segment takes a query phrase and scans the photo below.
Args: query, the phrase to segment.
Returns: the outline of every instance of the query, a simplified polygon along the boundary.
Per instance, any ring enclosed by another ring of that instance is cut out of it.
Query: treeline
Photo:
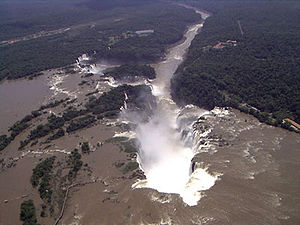
[[[81,159],[81,155],[78,151],[78,149],[74,149],[68,156],[66,159],[66,163],[58,162],[57,163],[56,167],[54,167],[56,156],[49,157],[38,163],[32,171],[32,175],[30,181],[33,187],[38,189],[39,195],[43,203],[41,206],[40,217],[47,217],[47,209],[49,209],[50,215],[51,217],[55,211],[54,207],[56,204],[61,205],[62,203],[61,199],[64,194],[62,187],[72,184],[83,165],[83,161]],[[35,209],[32,201],[27,201],[22,203],[21,208],[20,218],[24,221],[24,224],[31,224],[30,221],[32,222],[36,221]],[[88,143],[83,145],[84,151],[86,154],[89,150]],[[61,169],[68,169],[68,173],[61,177]]]
[[[53,102],[51,102],[45,105],[42,105],[39,110],[43,110],[48,108],[52,108],[57,106],[64,102],[65,101],[70,99],[68,97],[67,99],[57,100],[56,100]]]
[[[49,135],[49,136],[44,143],[48,143],[65,135],[65,131],[68,133],[93,125],[98,119],[103,119],[104,117],[111,118],[117,117],[126,99],[126,106],[132,110],[139,110],[145,114],[146,116],[153,111],[150,109],[156,106],[155,99],[151,92],[151,89],[145,85],[129,86],[131,85],[122,85],[102,94],[100,97],[90,97],[83,110],[70,107],[59,116],[52,114],[48,117],[46,123],[40,124],[30,131],[29,134],[25,140],[21,140],[19,148],[21,150],[30,143],[32,142],[31,146],[37,144],[39,139]],[[0,136],[0,150],[2,150],[13,141],[15,137],[30,126],[30,121],[40,115],[41,115],[41,111],[33,111],[31,114],[25,117],[20,121],[17,122],[10,128],[11,136],[3,135]],[[64,101],[56,101],[41,107],[40,110],[50,107],[54,107],[62,103]]]
[[[289,117],[300,124],[300,78],[299,74],[300,68],[300,4],[295,2],[288,3],[284,2],[217,2],[199,1],[198,3],[194,2],[195,6],[208,10],[213,10],[214,14],[207,19],[202,30],[193,41],[184,63],[179,67],[171,85],[173,98],[180,104],[194,104],[211,110],[214,106],[232,106],[241,110],[255,115],[260,121],[279,126],[283,118]],[[220,49],[212,48],[220,42],[224,42],[228,40],[237,41],[236,45],[228,45]],[[242,31],[238,28],[240,22]]]
[[[64,129],[60,128],[61,129],[57,129],[59,130],[53,134],[53,135],[48,138],[47,139],[48,143],[49,142],[53,140],[57,139],[64,136],[65,134],[65,133]]]
[[[70,1],[66,0],[54,1],[40,1],[30,0],[13,2],[4,0],[5,1],[0,1],[0,41],[6,40],[32,34],[37,33],[43,30],[47,31],[62,28],[62,24],[66,27],[73,25],[85,23],[99,19],[103,19],[104,15],[108,15],[113,8],[139,6],[151,2],[150,0],[103,0],[99,1],[95,0]]]
[[[106,76],[112,76],[114,79],[119,80],[123,80],[134,81],[135,79],[135,77],[143,77],[151,79],[154,79],[156,76],[156,74],[154,70],[151,66],[147,65],[131,64],[123,64],[122,66],[116,67],[105,73]]]
[[[82,160],[81,159],[81,155],[78,151],[78,149],[74,149],[71,153],[69,157],[68,156],[67,164],[71,167],[68,174],[68,179],[69,181],[73,181],[76,177],[78,172],[81,168],[83,164]]]
[[[47,119],[47,123],[38,125],[37,127],[30,131],[30,133],[27,138],[23,141],[20,142],[20,146],[19,149],[22,149],[32,141],[45,136],[58,129],[60,129],[50,137],[46,141],[50,141],[58,138],[64,136],[64,131],[62,128],[65,124],[67,122],[75,118],[83,115],[87,113],[87,111],[85,110],[77,110],[71,107],[70,107],[61,115],[63,116],[56,116],[52,113]]]
[[[75,62],[76,58],[84,53],[94,54],[94,50],[97,53],[96,58],[104,58],[115,59],[129,62],[146,60],[151,61],[159,59],[163,54],[168,46],[180,40],[187,25],[199,20],[200,16],[189,9],[168,3],[147,1],[147,4],[128,4],[132,6],[120,7],[99,11],[98,7],[92,8],[91,4],[100,4],[99,1],[92,3],[87,3],[89,7],[86,7],[85,3],[75,5],[64,12],[64,14],[58,16],[58,18],[64,16],[64,20],[69,20],[69,22],[58,24],[66,24],[75,23],[73,20],[86,21],[86,14],[92,15],[89,21],[98,21],[92,23],[73,27],[66,32],[58,34],[30,40],[18,42],[10,45],[4,45],[0,46],[0,80],[6,78],[13,79],[34,74],[44,70],[67,65]],[[109,45],[110,38],[120,36],[129,31],[133,31],[151,29],[155,31],[149,35],[142,36],[136,35],[132,37],[125,38],[112,46]],[[25,14],[19,18],[25,25],[36,27],[35,24],[39,24],[39,17],[33,17],[27,18]],[[56,18],[46,13],[44,17],[50,19],[44,21],[44,25],[49,28],[56,25]],[[10,26],[6,29],[13,33],[18,30],[18,26]],[[82,10],[78,15],[75,13]],[[62,13],[60,10],[56,13]]]
[[[111,29],[113,36],[129,31],[142,30],[154,30],[154,32],[148,35],[142,37],[138,36],[122,40],[113,45],[104,57],[113,58],[125,61],[133,62],[138,61],[152,61],[160,59],[168,46],[182,39],[184,30],[186,29],[187,25],[195,22],[201,19],[200,15],[195,13],[193,10],[168,3],[157,3],[153,2],[152,4],[147,4],[146,6],[142,7],[144,11],[138,12],[138,18],[131,17],[126,25],[126,21],[118,21],[119,33],[116,33]]]
[[[86,105],[87,110],[91,111],[94,114],[99,118],[117,116],[120,111],[121,107],[123,106],[127,95],[128,99],[126,101],[128,105],[136,108],[145,109],[149,106],[148,102],[154,98],[151,93],[151,89],[144,85],[131,86],[129,85],[122,85],[107,92],[100,96],[99,98],[91,97]]]
[[[4,135],[0,135],[0,151],[2,150],[12,142],[15,138],[18,135],[26,129],[31,125],[30,121],[41,115],[42,115],[42,110],[58,106],[60,104],[70,99],[68,98],[60,100],[56,100],[40,107],[39,110],[32,111],[31,114],[25,116],[22,120],[18,121],[9,128],[10,136]],[[72,112],[67,111],[65,117],[69,117]],[[26,141],[21,144],[21,146],[25,146],[30,142]],[[43,133],[45,133],[45,130],[43,130]],[[53,138],[55,139],[55,135]],[[57,135],[61,135],[61,132],[60,134]]]
[[[30,126],[30,124],[29,122],[33,119],[41,115],[42,114],[38,111],[32,111],[32,113],[31,114],[24,117],[21,121],[17,121],[10,129],[9,127],[10,136],[5,135],[1,135],[0,138],[0,151],[2,150],[10,144],[15,138],[18,135],[23,131]]]
[[[48,142],[61,137],[65,135],[65,131],[68,133],[93,125],[97,120],[105,117],[117,117],[121,108],[124,104],[126,94],[128,98],[128,105],[134,108],[144,111],[149,107],[149,100],[152,100],[152,107],[155,101],[155,100],[151,93],[151,89],[144,85],[133,86],[127,85],[122,85],[102,94],[99,98],[91,97],[85,106],[87,108],[79,110],[70,107],[60,116],[53,115],[48,116],[46,124],[40,124],[32,130],[30,132],[28,136],[25,140],[20,141],[19,149],[22,149],[30,143],[51,134],[45,141]],[[5,137],[3,140],[1,135],[0,140],[5,145]],[[93,116],[91,113],[98,117]]]
[[[95,117],[91,115],[87,115],[87,116],[82,117],[75,120],[72,120],[68,127],[66,129],[67,132],[69,133],[77,130],[80,129],[84,128],[92,124],[97,121],[96,120]]]

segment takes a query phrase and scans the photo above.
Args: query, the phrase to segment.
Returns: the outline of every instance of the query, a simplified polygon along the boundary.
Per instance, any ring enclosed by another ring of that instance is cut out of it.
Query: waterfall
[[[192,105],[188,105],[180,110],[170,97],[170,80],[178,67],[183,60],[183,56],[190,45],[191,42],[202,26],[203,22],[190,26],[185,35],[185,40],[181,43],[169,50],[165,60],[155,65],[155,70],[158,77],[149,83],[152,91],[152,95],[156,97],[156,108],[151,108],[153,112],[147,121],[138,119],[137,113],[129,110],[124,110],[126,107],[126,100],[121,114],[131,123],[135,125],[135,131],[138,142],[139,150],[137,160],[147,179],[138,181],[131,187],[136,188],[150,188],[155,189],[160,192],[179,194],[185,203],[191,206],[196,205],[201,197],[201,191],[206,190],[213,186],[218,177],[210,174],[204,166],[192,162],[193,158],[198,152],[200,146],[202,133],[200,133],[195,129],[194,125],[198,118],[208,112]]]

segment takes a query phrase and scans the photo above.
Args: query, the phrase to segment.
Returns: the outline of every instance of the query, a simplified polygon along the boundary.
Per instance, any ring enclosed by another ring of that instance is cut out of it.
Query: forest
[[[178,69],[171,83],[172,95],[178,104],[194,104],[209,109],[218,106],[231,106],[256,116],[260,121],[275,125],[279,125],[284,118],[288,117],[299,123],[300,119],[300,37],[300,4],[296,2],[265,2],[197,1],[193,1],[194,6],[213,12],[212,16],[207,19],[202,30],[193,41],[185,61]]]
[[[132,79],[134,82],[135,77],[144,77],[150,79],[154,79],[156,76],[156,74],[154,70],[151,66],[147,65],[131,64],[124,64],[122,65],[114,68],[109,71],[105,72],[105,75],[108,76],[112,76],[114,79],[119,80],[127,80],[131,81]]]
[[[138,109],[145,110],[149,105],[147,99],[155,98],[151,95],[151,90],[148,86],[144,85],[131,86],[129,85],[123,85],[118,87],[114,88],[108,92],[103,93],[100,97],[96,98],[95,97],[91,97],[86,105],[87,110],[92,112],[94,114],[100,119],[107,116],[107,115],[112,116],[116,116],[120,112],[120,108],[124,105],[125,97],[126,93],[128,97],[127,103],[129,108],[134,109]]]
[[[0,49],[0,80],[5,78],[13,79],[36,74],[43,70],[65,66],[75,62],[76,58],[85,53],[93,54],[95,58],[104,58],[127,62],[140,61],[154,61],[163,56],[164,52],[168,46],[180,40],[187,25],[202,19],[193,10],[161,1],[133,0],[126,1],[125,8],[123,0],[114,0],[114,5],[107,0],[103,1],[61,1],[61,6],[57,7],[58,2],[42,2],[28,1],[15,7],[15,2],[0,2]],[[55,31],[55,29],[68,29],[57,33],[23,41],[19,41],[12,44],[1,44],[1,41],[14,40],[24,36],[41,32]],[[152,29],[154,32],[148,35],[137,35],[136,31]]]

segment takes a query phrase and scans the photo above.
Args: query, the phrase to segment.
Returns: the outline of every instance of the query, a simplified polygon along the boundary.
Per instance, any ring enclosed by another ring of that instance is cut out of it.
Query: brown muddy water
[[[0,83],[0,133],[2,134],[6,132],[9,126],[10,126],[16,121],[21,119],[35,109],[39,108],[43,104],[47,98],[51,94],[51,90],[48,88],[46,78],[45,76],[40,76],[40,77],[30,80],[25,79],[4,81]]]
[[[235,110],[216,108],[194,122],[194,135],[195,155],[192,160],[197,168],[205,168],[209,174],[218,174],[218,178],[213,186],[208,190],[200,191],[201,197],[197,204],[193,206],[186,205],[179,194],[161,193],[151,188],[131,189],[138,180],[129,173],[125,174],[115,166],[115,162],[124,162],[135,161],[135,158],[121,150],[116,144],[106,143],[99,147],[97,142],[104,142],[120,131],[115,120],[98,121],[94,126],[72,133],[52,142],[50,146],[41,143],[46,137],[37,144],[22,151],[18,151],[19,142],[28,135],[29,129],[17,137],[0,155],[0,160],[4,160],[0,169],[0,225],[17,225],[22,223],[19,219],[19,210],[22,200],[33,199],[37,209],[38,220],[42,224],[54,224],[55,219],[48,217],[42,219],[39,215],[42,202],[38,195],[38,191],[31,186],[30,181],[31,172],[40,159],[54,155],[63,161],[67,155],[83,141],[88,141],[92,149],[91,153],[83,156],[83,161],[88,164],[91,171],[85,170],[79,172],[78,182],[97,179],[97,182],[74,188],[70,191],[65,213],[60,224],[73,225],[77,224],[138,225],[146,224],[199,225],[207,224],[216,225],[295,225],[300,223],[300,135],[292,132],[259,123],[255,118]],[[87,99],[86,94],[98,89],[97,96],[111,87],[111,82],[104,81],[96,74],[85,79],[79,71],[73,74],[66,74],[61,68],[45,72],[42,76],[30,80],[6,81],[0,84],[0,93],[1,133],[5,132],[14,122],[47,102],[68,97],[77,99],[73,106],[80,107]],[[176,70],[175,61],[181,59],[185,51],[175,46],[168,61],[161,62],[164,66],[155,68],[162,73],[166,73],[168,77],[161,77],[153,83],[158,94],[164,92],[169,84],[170,74]],[[46,114],[35,120],[33,126],[45,121],[50,112],[59,113],[64,110],[63,106],[47,109]],[[83,80],[89,81],[82,85],[78,85]],[[102,66],[97,65],[97,74]],[[161,87],[159,83],[166,84]],[[53,216],[57,218],[58,212]]]
[[[32,80],[26,79],[4,81],[0,83],[0,134],[5,134],[10,126],[11,126],[17,121],[29,114],[34,110],[38,110],[41,105],[45,105],[50,102],[55,100],[59,100],[67,98],[73,99],[77,99],[76,106],[87,98],[85,95],[98,89],[100,93],[107,90],[110,86],[106,84],[106,85],[101,81],[99,74],[93,77],[83,77],[86,72],[80,72],[77,70],[77,73],[71,74],[66,73],[67,69],[58,68],[58,69],[43,71],[43,75],[33,78]],[[106,69],[115,65],[115,64],[105,61],[99,62],[98,71],[100,73]],[[87,84],[79,85],[81,81],[87,81]],[[77,69],[74,63],[75,70]]]
[[[89,155],[86,159],[94,172],[94,176],[101,177],[106,183],[97,183],[74,189],[71,196],[62,224],[185,224],[227,224],[248,225],[259,224],[263,225],[276,224],[298,224],[299,219],[300,183],[299,175],[300,155],[300,138],[298,134],[292,133],[279,128],[271,127],[260,123],[254,118],[234,110],[217,109],[206,115],[200,124],[206,127],[210,132],[201,139],[204,143],[193,161],[204,167],[209,167],[209,172],[219,173],[221,175],[215,185],[207,191],[201,191],[202,196],[196,206],[189,206],[183,202],[181,196],[174,194],[160,193],[153,189],[132,189],[131,185],[137,181],[125,175],[113,166],[113,162],[126,159],[125,155],[112,146],[107,146]]]

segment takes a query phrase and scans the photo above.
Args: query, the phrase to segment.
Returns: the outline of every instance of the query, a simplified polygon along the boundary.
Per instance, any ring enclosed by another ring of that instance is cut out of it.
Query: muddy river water
[[[155,65],[157,79],[152,82],[153,94],[157,97],[158,105],[153,117],[148,123],[139,125],[136,131],[140,144],[140,164],[147,178],[133,185],[133,187],[145,187],[152,188],[164,193],[178,193],[185,204],[175,207],[173,213],[168,206],[161,224],[261,224],[296,224],[300,222],[299,212],[300,208],[300,135],[295,133],[262,124],[252,117],[231,109],[214,108],[210,113],[193,106],[178,109],[170,98],[170,79],[183,59],[184,54],[202,24],[191,26],[185,35],[185,41],[169,50],[165,60]],[[192,161],[194,166],[192,172],[184,158],[189,160],[189,153],[195,155]],[[166,202],[171,205],[175,195],[171,194]],[[181,141],[176,140],[176,132],[181,135]],[[209,16],[198,11],[205,19]],[[165,216],[167,211],[172,216]],[[169,134],[174,132],[175,137]],[[202,114],[202,119],[198,119]]]
[[[1,120],[0,132],[1,134],[6,132],[9,126],[18,120],[22,119],[25,115],[29,114],[32,110],[37,109],[45,102],[46,96],[50,95],[51,91],[48,87],[45,77],[39,77],[39,78],[31,80],[22,79],[18,80],[5,81],[0,83],[0,116]]]
[[[145,156],[141,165],[145,171],[146,180],[131,180],[111,182],[112,187],[119,191],[120,205],[99,200],[106,193],[102,184],[97,184],[84,187],[72,195],[62,224],[173,224],[183,225],[188,224],[241,225],[300,224],[300,135],[292,132],[259,123],[255,118],[232,109],[216,108],[210,112],[191,106],[180,109],[171,101],[169,93],[169,83],[172,76],[181,62],[186,51],[195,35],[200,31],[202,23],[190,27],[185,35],[186,39],[169,50],[164,61],[154,65],[158,76],[151,84],[152,91],[158,100],[161,113],[158,120],[153,121],[154,127],[146,127],[150,124],[139,124],[137,134],[144,145],[149,144],[149,136],[144,139],[145,131],[160,129],[161,133],[153,136],[153,144],[157,143],[157,139],[163,135],[169,137],[165,132],[176,129],[177,133],[173,137],[171,145],[176,145],[176,150],[185,152],[182,156],[188,158],[188,166],[183,166],[186,171],[183,175],[179,174],[176,167],[166,168],[167,173],[173,178],[167,181],[174,185],[183,185],[177,180],[182,179],[189,184],[178,189],[174,186],[169,189],[163,184],[164,180],[156,180],[158,173],[152,171],[153,166],[146,157],[149,152],[147,147],[141,150],[140,154]],[[0,98],[1,134],[5,132],[13,123],[51,99],[72,98],[83,98],[82,94],[97,89],[105,92],[105,87],[101,89],[99,81],[91,79],[91,85],[85,90],[77,85],[81,80],[79,75],[65,75],[56,70],[47,72],[43,75],[32,80],[5,81],[0,84]],[[86,158],[96,172],[100,174],[105,172],[105,176],[120,176],[117,172],[113,172],[111,159],[117,160],[119,156],[118,150],[112,151],[109,146],[108,150],[97,151]],[[113,132],[100,125],[81,132],[85,135],[90,133],[96,138],[101,133],[97,129],[102,129],[101,135]],[[161,120],[171,122],[169,126],[160,128],[156,126]],[[4,172],[0,175],[2,182],[8,177],[11,177],[10,172]],[[191,176],[196,171],[201,172],[203,176],[195,174],[193,182],[188,183]],[[67,141],[59,141],[55,144],[60,144],[66,148],[70,147]],[[72,139],[75,144],[78,133],[63,140]],[[173,153],[171,149],[164,157],[171,157]],[[162,141],[163,147],[171,144],[167,141]],[[29,180],[31,168],[27,168]],[[6,198],[4,191],[1,188],[2,196]],[[171,160],[165,160],[157,160],[163,163]],[[80,214],[76,219],[74,223],[75,214]],[[28,167],[26,163],[18,165]],[[209,15],[201,13],[205,18]],[[28,183],[26,189],[31,190]],[[1,183],[2,187],[10,188]],[[178,138],[182,141],[177,144]],[[208,186],[206,182],[212,182]],[[188,191],[184,192],[187,187]]]

